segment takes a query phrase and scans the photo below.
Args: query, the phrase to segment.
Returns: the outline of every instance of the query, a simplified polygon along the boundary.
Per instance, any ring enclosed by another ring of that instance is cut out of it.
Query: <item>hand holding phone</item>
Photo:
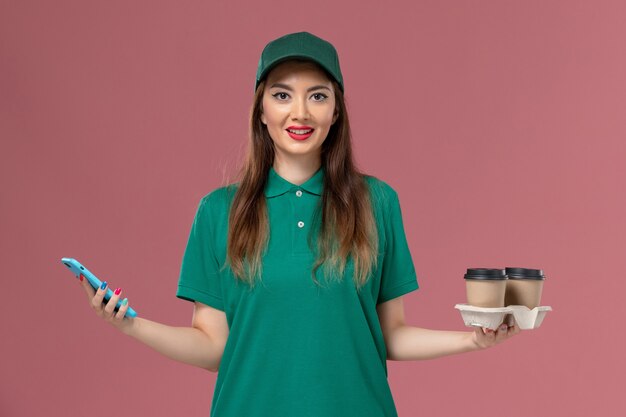
[[[75,259],[71,258],[62,258],[61,261],[75,276],[77,278],[82,274],[91,286],[97,293],[103,283],[91,272]],[[127,307],[127,310],[124,316],[124,318],[128,317],[133,318],[137,316],[137,312],[130,307]],[[103,303],[106,303],[114,295],[112,289],[107,288],[104,298]],[[118,300],[115,307],[114,312],[117,313],[122,306],[122,300]]]

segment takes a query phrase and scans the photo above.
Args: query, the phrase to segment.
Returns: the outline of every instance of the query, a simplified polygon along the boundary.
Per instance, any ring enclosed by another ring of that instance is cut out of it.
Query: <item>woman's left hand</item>
[[[521,331],[515,322],[512,326],[508,326],[506,323],[502,323],[499,328],[495,331],[491,329],[480,327],[475,328],[472,336],[472,340],[477,347],[481,349],[488,348],[509,339]]]

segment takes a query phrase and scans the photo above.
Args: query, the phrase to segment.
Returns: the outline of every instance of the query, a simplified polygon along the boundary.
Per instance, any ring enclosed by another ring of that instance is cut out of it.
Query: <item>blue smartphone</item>
[[[78,279],[81,273],[88,281],[93,288],[97,291],[100,287],[102,283],[96,276],[75,259],[71,258],[61,258],[61,261],[75,276]],[[129,317],[133,318],[137,316],[137,313],[129,306],[124,317]],[[109,300],[113,295],[113,291],[109,288],[107,288],[104,298],[105,302]],[[121,306],[122,298],[117,303],[114,311],[117,312]]]

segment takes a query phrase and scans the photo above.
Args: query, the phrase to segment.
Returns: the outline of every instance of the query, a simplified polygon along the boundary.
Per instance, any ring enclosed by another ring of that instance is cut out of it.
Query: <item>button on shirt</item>
[[[418,289],[417,277],[405,235],[398,195],[392,187],[373,176],[363,176],[370,192],[379,238],[378,266],[369,277],[368,282],[358,293],[353,280],[354,264],[349,257],[341,282],[323,280],[322,267],[316,272],[317,280],[326,286],[320,288],[312,281],[311,272],[315,256],[307,241],[309,233],[315,233],[319,228],[324,172],[323,166],[305,183],[296,186],[282,177],[271,167],[268,174],[264,195],[266,199],[270,229],[268,248],[262,259],[262,280],[252,291],[243,283],[235,279],[229,267],[220,270],[226,259],[228,212],[238,184],[217,188],[202,198],[197,209],[182,262],[176,296],[181,299],[200,302],[225,312],[229,328],[229,335],[220,364],[211,407],[211,417],[274,417],[278,416],[321,417],[357,416],[362,417],[395,417],[397,413],[387,379],[386,348],[375,305]]]

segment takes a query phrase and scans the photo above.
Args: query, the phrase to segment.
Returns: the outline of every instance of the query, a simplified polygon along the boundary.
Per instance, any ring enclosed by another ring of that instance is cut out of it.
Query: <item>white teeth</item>
[[[312,131],[311,129],[307,130],[292,130],[288,129],[288,131],[289,131],[296,134],[300,134],[300,135],[308,133]]]

